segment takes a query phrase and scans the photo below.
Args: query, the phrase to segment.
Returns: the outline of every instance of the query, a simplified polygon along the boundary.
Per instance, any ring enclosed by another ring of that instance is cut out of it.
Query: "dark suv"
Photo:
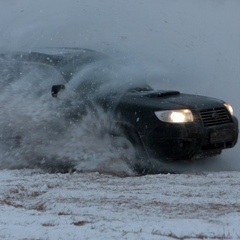
[[[80,104],[68,117],[75,119],[83,115],[85,106],[90,107],[99,106],[112,115],[112,120],[118,128],[118,131],[113,131],[112,135],[122,135],[128,139],[134,146],[139,157],[146,156],[154,157],[163,160],[175,160],[200,158],[220,154],[223,149],[235,147],[238,137],[238,121],[234,115],[231,106],[224,101],[208,97],[180,93],[179,91],[159,90],[155,90],[146,84],[142,83],[116,85],[112,84],[106,85],[106,81],[111,82],[111,79],[104,79],[103,69],[99,63],[109,61],[109,58],[103,54],[87,49],[52,48],[27,53],[12,53],[11,57],[17,61],[26,62],[36,62],[49,65],[55,68],[63,78],[66,84],[60,82],[53,85],[51,89],[53,97],[57,98],[61,91],[67,88],[68,83],[79,78],[79,83],[75,84],[74,93],[74,97],[79,99]],[[93,73],[87,78],[81,80],[81,73],[87,67]],[[98,67],[91,68],[92,64]],[[4,53],[1,57],[5,57]]]

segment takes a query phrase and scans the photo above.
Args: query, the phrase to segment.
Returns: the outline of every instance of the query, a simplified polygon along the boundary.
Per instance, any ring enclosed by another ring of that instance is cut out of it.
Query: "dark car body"
[[[190,159],[216,155],[220,153],[222,149],[233,147],[236,144],[238,136],[238,123],[236,118],[230,114],[224,105],[223,101],[211,98],[168,91],[149,91],[151,92],[129,93],[125,94],[119,103],[117,110],[124,118],[127,121],[138,131],[142,141],[148,150],[149,154],[160,157],[163,159]],[[190,109],[193,115],[193,122],[181,123],[169,123],[160,121],[153,112],[165,110],[177,110],[179,109]]]
[[[231,148],[235,146],[238,138],[238,120],[229,110],[225,102],[221,100],[202,96],[181,93],[177,91],[161,90],[155,90],[148,86],[142,83],[115,89],[111,85],[111,90],[107,91],[97,91],[102,85],[103,77],[98,78],[98,71],[102,68],[96,68],[94,74],[95,78],[91,77],[83,81],[79,80],[79,85],[74,89],[75,93],[80,95],[82,105],[82,95],[86,96],[84,106],[98,105],[106,111],[112,113],[112,120],[120,128],[122,133],[136,147],[139,157],[143,155],[148,156],[155,157],[162,160],[179,160],[200,158],[220,154],[223,149]],[[34,51],[27,53],[12,53],[11,57],[17,61],[28,62],[36,62],[49,65],[55,68],[65,80],[66,84],[79,74],[84,67],[100,61],[104,61],[109,58],[103,54],[91,50],[83,49],[50,49]],[[185,111],[191,118],[185,122],[181,120],[172,123],[170,120],[163,121],[159,119],[158,114],[162,116],[167,113],[169,118],[174,114],[185,114]],[[60,82],[52,86],[52,96],[57,98],[60,91],[64,91],[65,85]],[[76,118],[82,114],[77,113],[82,109],[77,109],[71,117]],[[4,54],[0,57],[7,58]]]

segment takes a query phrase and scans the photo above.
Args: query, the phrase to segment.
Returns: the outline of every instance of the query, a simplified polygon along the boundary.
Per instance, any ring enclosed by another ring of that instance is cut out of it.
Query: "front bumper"
[[[232,123],[223,124],[215,126],[205,127],[199,122],[196,122],[184,124],[165,124],[163,127],[163,124],[152,130],[148,137],[147,141],[147,145],[149,150],[149,154],[162,159],[171,160],[188,159],[203,158],[201,157],[213,156],[219,154],[224,149],[230,148],[234,147],[237,142],[238,138],[238,121],[234,116]]]

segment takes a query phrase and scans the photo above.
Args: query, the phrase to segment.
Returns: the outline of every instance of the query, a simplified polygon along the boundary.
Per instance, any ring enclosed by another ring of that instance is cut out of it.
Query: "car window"
[[[45,92],[49,92],[52,85],[56,84],[64,84],[65,82],[61,74],[57,72],[54,68],[50,66],[45,64],[13,60],[0,58],[0,68],[1,70],[0,74],[1,92],[7,89],[12,89],[11,92],[17,91],[16,88],[20,91],[26,91],[27,87],[31,93],[31,90],[38,94]]]

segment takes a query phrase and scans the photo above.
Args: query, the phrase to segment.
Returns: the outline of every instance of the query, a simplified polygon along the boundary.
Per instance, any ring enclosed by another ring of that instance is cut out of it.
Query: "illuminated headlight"
[[[155,114],[158,118],[160,120],[164,122],[173,123],[182,123],[193,122],[193,115],[191,111],[192,110],[187,109],[183,109],[181,110],[172,110],[160,111],[156,111]]]
[[[231,105],[227,104],[226,102],[224,105],[230,113],[232,115],[234,115],[233,108],[232,109]]]

